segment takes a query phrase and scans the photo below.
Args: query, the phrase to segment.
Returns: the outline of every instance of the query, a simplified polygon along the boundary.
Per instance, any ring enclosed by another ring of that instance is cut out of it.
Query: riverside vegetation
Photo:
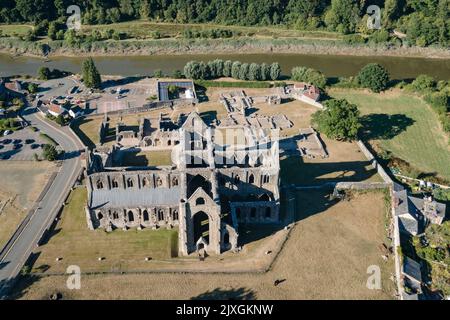
[[[266,51],[274,48],[290,50],[301,47],[315,46],[331,48],[337,51],[346,47],[359,47],[374,46],[375,52],[401,47],[402,52],[409,52],[409,47],[449,47],[450,31],[448,0],[405,1],[389,0],[379,3],[382,11],[381,30],[372,30],[367,27],[367,1],[339,0],[324,1],[318,0],[308,1],[286,0],[269,1],[263,0],[230,1],[208,0],[195,1],[173,0],[163,2],[155,0],[118,0],[89,2],[83,1],[47,0],[36,1],[28,0],[13,1],[6,0],[0,10],[0,27],[0,48],[4,51],[21,53],[44,54],[51,52],[65,54],[69,52],[115,54],[122,52],[152,53],[186,51],[186,47],[196,52],[213,47],[216,52],[233,50],[244,45],[254,51]],[[67,16],[65,10],[69,4],[78,4],[81,9],[82,30],[78,32],[66,29]]]

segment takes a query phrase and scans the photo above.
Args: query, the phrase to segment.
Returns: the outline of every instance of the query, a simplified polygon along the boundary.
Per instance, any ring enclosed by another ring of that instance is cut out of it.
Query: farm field
[[[321,299],[393,299],[394,285],[390,278],[394,272],[392,256],[384,262],[379,246],[386,241],[385,232],[385,218],[388,211],[384,193],[379,191],[353,194],[348,200],[337,202],[330,201],[324,191],[297,192],[297,222],[271,270],[266,273],[242,274],[214,274],[210,273],[194,274],[190,273],[184,274],[175,273],[88,275],[82,276],[82,290],[66,290],[66,276],[51,276],[40,278],[36,276],[31,276],[17,288],[17,296],[26,299],[47,299],[53,292],[61,292],[64,299],[134,299],[144,297],[150,299]],[[367,268],[371,265],[379,265],[381,269],[382,283],[382,290],[370,290],[366,288]],[[285,279],[276,288],[273,284],[276,279]],[[54,259],[46,261],[54,264]]]
[[[364,124],[365,128],[364,139],[372,142],[382,149],[390,152],[396,157],[403,159],[419,170],[426,174],[437,175],[450,181],[450,146],[447,138],[441,127],[436,114],[427,104],[417,97],[404,93],[399,90],[393,90],[379,94],[370,93],[359,90],[333,89],[328,92],[334,98],[346,99],[352,103],[356,104],[364,117]]]

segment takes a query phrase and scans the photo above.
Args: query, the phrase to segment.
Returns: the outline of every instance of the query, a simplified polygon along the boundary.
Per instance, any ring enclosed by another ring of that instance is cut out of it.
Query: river
[[[392,79],[407,79],[414,78],[420,74],[428,74],[439,80],[443,79],[450,80],[450,59],[436,59],[376,56],[371,57],[367,56],[310,55],[296,54],[280,54],[256,54],[210,55],[173,55],[151,56],[112,56],[94,57],[98,70],[103,74],[130,76],[135,75],[151,75],[155,69],[159,69],[168,74],[177,69],[182,69],[186,62],[191,60],[206,61],[218,58],[222,59],[237,60],[244,62],[270,63],[275,61],[280,63],[283,74],[288,75],[293,66],[306,66],[320,70],[328,77],[351,76],[356,74],[364,64],[372,62],[381,63],[389,72]],[[23,74],[35,75],[37,70],[41,66],[79,73],[83,57],[53,57],[47,62],[39,58],[19,56],[14,58],[5,54],[0,54],[0,76]]]

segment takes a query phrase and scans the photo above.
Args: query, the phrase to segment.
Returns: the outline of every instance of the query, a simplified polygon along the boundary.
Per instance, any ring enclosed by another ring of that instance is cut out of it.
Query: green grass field
[[[2,35],[13,36],[20,35],[18,36],[25,35],[29,30],[33,29],[31,25],[15,24],[10,25],[0,24],[0,31]]]
[[[169,23],[158,23],[142,20],[134,20],[136,21],[122,22],[113,24],[101,25],[86,25],[82,26],[82,31],[88,33],[95,29],[102,31],[110,29],[116,30],[120,32],[126,32],[130,37],[148,38],[152,38],[152,32],[159,32],[162,37],[178,37],[182,36],[184,30],[189,29],[196,31],[202,31],[210,29],[225,29],[240,33],[240,36],[265,37],[289,37],[315,39],[340,39],[343,37],[337,33],[324,31],[304,31],[282,28],[284,27],[254,27],[234,26],[214,24],[191,24]]]
[[[127,33],[129,38],[136,38],[140,39],[153,38],[155,31],[159,33],[161,37],[168,38],[183,37],[183,31],[187,29],[194,31],[202,31],[212,29],[225,29],[230,30],[241,36],[247,36],[261,38],[296,38],[332,40],[342,39],[342,35],[334,32],[322,31],[309,31],[289,29],[282,27],[255,27],[233,26],[214,24],[192,24],[170,23],[159,23],[142,20],[129,21],[111,24],[99,25],[82,25],[81,33],[88,34],[93,30],[105,31],[111,29]],[[25,35],[27,31],[31,29],[31,25],[16,24],[6,25],[0,24],[0,30],[5,35],[13,36],[14,35]]]
[[[130,152],[132,151],[125,152],[122,161],[122,166],[167,166],[172,165],[171,154],[171,150],[164,150],[162,151],[148,151]]]
[[[447,137],[441,128],[436,113],[424,102],[418,98],[398,90],[387,92],[382,94],[368,93],[364,91],[343,89],[333,89],[328,93],[335,98],[345,98],[352,103],[356,104],[364,117],[364,125],[366,129],[363,139],[373,141],[384,150],[389,151],[396,157],[403,159],[422,172],[429,174],[436,174],[447,180],[450,180],[450,148]]]
[[[64,272],[65,268],[71,264],[79,265],[83,271],[98,271],[127,270],[143,264],[145,256],[160,260],[169,259],[177,250],[178,239],[176,230],[155,230],[145,229],[141,230],[131,229],[127,231],[118,230],[108,233],[100,229],[92,231],[88,229],[86,219],[84,207],[87,199],[87,193],[86,188],[78,188],[73,191],[57,225],[48,242],[39,247],[37,251],[41,251],[34,266],[34,271]],[[64,259],[59,262],[55,261],[58,256]],[[98,261],[98,257],[105,257],[104,261]]]

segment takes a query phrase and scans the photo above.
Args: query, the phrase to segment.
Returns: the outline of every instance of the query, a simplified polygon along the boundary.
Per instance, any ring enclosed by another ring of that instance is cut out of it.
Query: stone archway
[[[210,240],[210,238],[209,240],[210,232],[210,221],[209,217],[205,212],[201,211],[200,211],[196,213],[195,214],[193,218],[194,243],[197,243],[199,239],[203,238],[208,244]]]

